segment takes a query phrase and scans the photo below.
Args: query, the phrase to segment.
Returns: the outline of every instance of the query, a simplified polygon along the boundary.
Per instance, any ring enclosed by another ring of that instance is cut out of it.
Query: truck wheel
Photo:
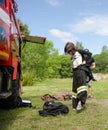
[[[20,86],[20,80],[19,73],[17,73],[17,77],[16,80],[12,80],[12,95],[6,100],[10,100],[9,101],[11,105],[11,107],[15,108],[16,107],[20,107],[22,102],[22,100],[20,96],[19,90]]]
[[[12,84],[10,85],[12,85],[11,92],[12,90],[12,95],[5,99],[1,100],[0,101],[0,106],[5,109],[16,108],[16,107],[20,107],[22,103],[22,100],[19,93],[19,87],[20,83],[19,85],[20,77],[19,79],[19,74],[18,72],[16,80],[12,80]]]

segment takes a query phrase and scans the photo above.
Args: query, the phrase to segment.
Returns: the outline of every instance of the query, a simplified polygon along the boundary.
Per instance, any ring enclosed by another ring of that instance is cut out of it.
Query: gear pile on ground
[[[44,101],[57,100],[62,100],[66,101],[67,100],[71,100],[72,98],[72,94],[68,93],[64,93],[57,95],[53,96],[49,94],[46,94],[41,97],[41,100]]]
[[[51,101],[46,101],[43,105],[43,110],[39,110],[39,115],[42,116],[56,116],[62,114],[67,114],[69,112],[69,108],[67,106],[60,102],[56,102],[53,100],[49,100]]]

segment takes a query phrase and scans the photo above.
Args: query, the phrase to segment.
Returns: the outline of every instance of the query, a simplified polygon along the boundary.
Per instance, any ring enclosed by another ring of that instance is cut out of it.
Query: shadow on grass
[[[8,130],[10,126],[11,126],[18,116],[20,114],[24,112],[26,110],[23,108],[17,108],[13,109],[9,109],[9,110],[4,109],[6,110],[0,109],[0,130]]]
[[[29,115],[28,113],[31,111],[36,110],[37,108],[37,110],[42,108],[42,106],[43,102],[39,102],[40,98],[39,100],[39,97],[35,96],[31,96],[30,98],[30,96],[22,99],[26,100],[31,99],[33,100],[28,100],[32,102],[32,107],[27,107],[29,106],[23,107],[22,107],[11,109],[4,109],[0,108],[0,130],[9,130],[13,128],[12,127],[12,126],[16,127],[15,126],[17,127],[12,129],[15,129],[17,129],[15,130],[19,129],[19,128],[21,124],[25,125],[21,122],[25,121],[23,119],[27,117],[28,119],[32,117],[28,117]],[[37,103],[38,101],[38,105]]]

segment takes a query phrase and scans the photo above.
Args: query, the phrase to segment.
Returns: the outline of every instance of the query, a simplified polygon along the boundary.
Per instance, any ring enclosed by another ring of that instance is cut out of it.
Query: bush
[[[37,79],[33,73],[31,72],[32,73],[28,72],[25,72],[23,75],[23,81],[22,82],[23,86],[27,86],[35,84],[34,83]]]

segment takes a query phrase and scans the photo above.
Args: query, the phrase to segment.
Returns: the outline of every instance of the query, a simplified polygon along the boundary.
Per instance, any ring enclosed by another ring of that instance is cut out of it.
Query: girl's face
[[[71,49],[66,52],[71,56],[73,56],[75,53],[75,51]]]

